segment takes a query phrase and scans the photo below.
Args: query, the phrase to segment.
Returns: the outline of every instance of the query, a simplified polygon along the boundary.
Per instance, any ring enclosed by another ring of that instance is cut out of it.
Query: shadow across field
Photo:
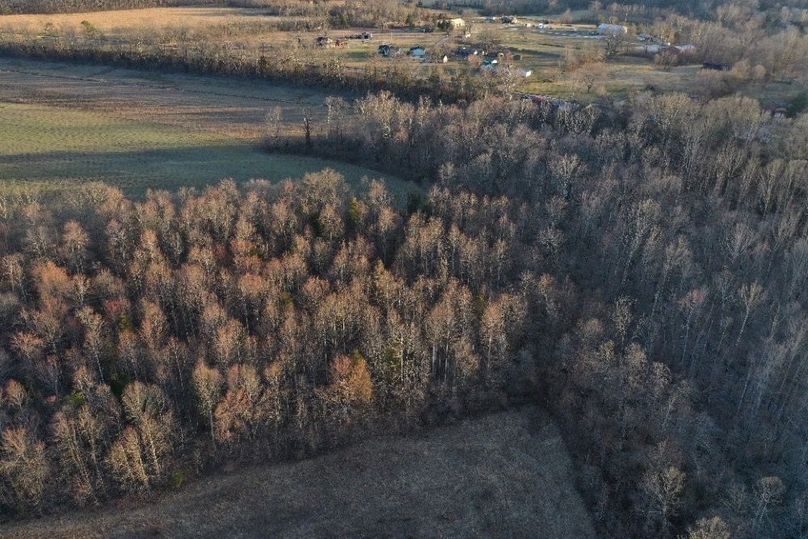
[[[556,428],[537,408],[530,407],[491,415],[408,437],[381,437],[307,461],[252,468],[201,480],[149,504],[27,523],[6,529],[7,537],[212,537],[529,537],[586,539],[594,536],[589,516],[573,486],[570,460]]]
[[[358,188],[363,177],[383,177],[395,191],[395,180],[364,168],[343,163],[315,158],[278,154],[270,154],[257,148],[242,144],[232,144],[120,151],[61,151],[40,153],[0,155],[0,180],[6,191],[15,188],[29,188],[37,184],[56,188],[68,186],[72,183],[97,180],[119,187],[134,196],[141,196],[149,189],[163,189],[174,190],[183,186],[203,187],[227,177],[241,181],[260,179],[277,181],[288,178],[298,178],[307,173],[330,168],[342,173],[351,187]]]
[[[226,126],[254,126],[258,121],[239,105],[193,108],[184,96],[182,103],[172,103],[167,96],[165,106],[142,111],[126,107],[136,102],[131,96],[125,98],[121,106],[126,115],[105,110],[99,102],[92,108],[34,103],[3,102],[0,90],[0,194],[32,190],[62,190],[89,181],[103,181],[123,189],[128,195],[138,197],[155,188],[174,190],[182,186],[203,187],[227,177],[243,182],[252,179],[282,180],[288,178],[298,179],[309,173],[331,167],[341,173],[351,187],[360,187],[362,178],[384,178],[394,196],[404,201],[418,186],[369,169],[337,161],[267,152],[260,148],[257,140],[235,136]]]

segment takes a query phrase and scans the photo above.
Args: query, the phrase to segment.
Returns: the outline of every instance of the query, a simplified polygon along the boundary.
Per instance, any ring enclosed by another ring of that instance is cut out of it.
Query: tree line
[[[38,59],[94,63],[140,69],[176,71],[275,81],[286,83],[361,92],[391,91],[404,98],[415,100],[422,95],[446,102],[469,101],[495,91],[500,81],[492,77],[477,77],[465,70],[454,73],[445,73],[436,68],[416,68],[407,62],[368,62],[360,67],[347,66],[337,57],[316,48],[312,36],[311,41],[301,39],[277,44],[265,43],[259,46],[235,45],[226,41],[237,35],[247,36],[252,32],[270,29],[310,29],[312,21],[275,21],[236,25],[201,30],[171,29],[142,32],[120,38],[109,38],[88,23],[74,30],[61,31],[54,28],[46,28],[44,33],[26,30],[0,33],[0,55]]]

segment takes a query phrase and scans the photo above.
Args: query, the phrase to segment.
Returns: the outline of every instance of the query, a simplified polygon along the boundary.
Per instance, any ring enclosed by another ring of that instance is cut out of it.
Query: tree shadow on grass
[[[359,188],[363,177],[384,178],[393,190],[403,188],[394,184],[409,184],[378,172],[350,164],[304,156],[270,153],[253,146],[236,144],[230,145],[196,146],[128,151],[88,152],[52,152],[32,154],[16,154],[0,156],[0,184],[10,182],[19,185],[27,183],[46,185],[51,184],[62,185],[90,181],[102,181],[121,188],[129,195],[142,196],[149,189],[175,190],[184,186],[203,187],[227,178],[243,181],[262,179],[277,181],[289,178],[295,179],[326,168],[332,168],[343,174],[351,187]]]

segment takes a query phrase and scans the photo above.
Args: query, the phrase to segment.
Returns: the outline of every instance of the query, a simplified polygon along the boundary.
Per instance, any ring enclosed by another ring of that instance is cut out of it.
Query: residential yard
[[[256,178],[275,180],[300,177],[306,173],[329,167],[340,171],[352,185],[359,187],[363,177],[384,177],[393,191],[403,198],[416,186],[365,168],[316,158],[270,154],[258,148],[268,113],[277,107],[281,118],[280,128],[285,132],[302,130],[304,115],[323,118],[325,93],[258,82],[231,81],[213,77],[161,75],[131,70],[113,70],[102,67],[0,59],[0,191],[12,192],[34,188],[63,188],[90,180],[101,180],[123,188],[128,194],[141,195],[149,188],[175,189],[181,186],[203,186],[227,177],[243,181]]]
[[[680,91],[688,93],[698,92],[700,63],[670,68],[655,64],[651,58],[620,54],[599,67],[596,84],[584,90],[565,64],[565,54],[603,49],[603,42],[597,34],[597,14],[584,10],[563,15],[518,17],[518,24],[505,24],[477,16],[473,10],[466,10],[467,29],[450,34],[441,31],[423,32],[428,22],[420,21],[412,27],[370,28],[320,28],[320,23],[303,17],[279,17],[262,8],[228,8],[182,7],[71,14],[0,16],[0,43],[20,41],[47,44],[59,40],[72,46],[101,50],[130,50],[147,44],[149,50],[186,57],[226,55],[231,62],[255,65],[261,59],[274,66],[304,65],[311,69],[346,76],[352,74],[364,79],[394,66],[398,72],[424,79],[437,74],[445,78],[467,75],[475,79],[483,76],[478,69],[455,54],[460,47],[491,51],[508,50],[520,58],[513,63],[518,69],[532,72],[529,77],[517,80],[516,91],[590,102],[605,94],[623,96],[652,87],[661,92]],[[738,91],[753,97],[787,99],[799,93],[799,89],[776,83],[767,83],[765,92],[753,84],[744,84]],[[378,46],[387,43],[405,53],[388,59],[378,55]],[[424,62],[405,55],[415,45],[427,48],[428,58]],[[339,47],[318,47],[315,42],[322,35],[341,42]],[[365,40],[350,38],[364,32],[373,32],[373,39]],[[639,32],[647,21],[632,21]],[[630,49],[639,45],[632,37]],[[443,11],[428,11],[434,17]],[[448,55],[448,62],[442,63],[443,54]]]
[[[120,507],[28,522],[0,530],[5,537],[211,537],[387,537],[394,528],[398,537],[534,537],[584,539],[594,536],[589,515],[573,486],[571,463],[556,427],[536,408],[528,407],[491,415],[407,437],[384,436],[305,461],[257,467],[206,477],[168,494],[147,501],[122,503]]]

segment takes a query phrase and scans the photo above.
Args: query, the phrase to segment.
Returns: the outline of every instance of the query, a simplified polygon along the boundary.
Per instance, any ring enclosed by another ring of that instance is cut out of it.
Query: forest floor
[[[0,529],[4,537],[213,537],[519,537],[578,538],[594,537],[590,518],[573,484],[571,462],[557,428],[537,408],[529,407],[493,414],[408,436],[383,436],[304,461],[252,467],[199,480],[147,503],[130,501],[115,508],[29,522]]]
[[[56,189],[98,179],[122,188],[130,195],[140,196],[149,188],[175,189],[181,186],[204,186],[227,177],[238,180],[295,178],[329,167],[341,172],[351,186],[360,187],[362,178],[385,178],[392,192],[404,197],[417,187],[370,169],[334,161],[264,152],[258,146],[266,128],[266,115],[277,107],[281,116],[280,129],[285,133],[302,131],[304,114],[317,121],[324,117],[327,93],[257,81],[228,80],[224,78],[150,72],[95,66],[1,58],[0,63],[0,193],[34,187]]]

